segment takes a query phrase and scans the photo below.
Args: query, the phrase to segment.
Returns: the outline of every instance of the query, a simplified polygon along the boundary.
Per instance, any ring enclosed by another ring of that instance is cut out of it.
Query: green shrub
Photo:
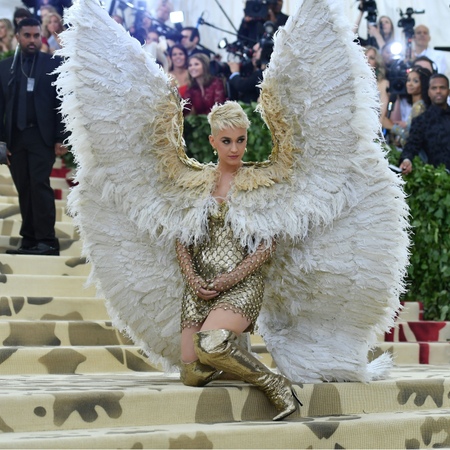
[[[450,262],[449,258],[450,242],[450,177],[445,170],[444,164],[437,168],[428,164],[424,164],[420,158],[416,157],[413,162],[413,172],[405,177],[405,191],[408,196],[407,201],[410,208],[411,222],[411,234],[412,244],[410,265],[408,269],[408,291],[401,300],[410,301],[421,301],[424,305],[424,319],[429,320],[450,320]],[[400,152],[391,149],[389,153],[389,161],[397,166]]]
[[[0,61],[8,58],[14,55],[14,50],[11,50],[11,51],[0,53]]]

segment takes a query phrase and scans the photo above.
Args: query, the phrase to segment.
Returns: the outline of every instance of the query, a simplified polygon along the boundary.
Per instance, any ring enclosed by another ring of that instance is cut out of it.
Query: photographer
[[[181,44],[185,49],[187,51],[188,57],[192,56],[192,55],[200,53],[204,54],[208,57],[210,57],[210,52],[197,47],[200,42],[200,35],[198,29],[194,27],[186,27],[182,29],[181,33],[183,37],[181,40]]]
[[[26,7],[30,8],[34,8],[35,17],[39,15],[38,12],[42,6],[48,6],[46,5],[52,6],[56,9],[57,13],[61,16],[63,16],[64,9],[72,6],[72,0],[22,0],[22,2]]]
[[[262,80],[262,71],[266,67],[261,65],[261,47],[259,43],[256,43],[253,48],[252,62],[253,68],[253,73],[247,77],[240,76],[240,64],[232,62],[228,63],[232,74],[229,79],[230,95],[231,100],[237,100],[247,104],[249,104],[258,100],[260,94],[260,90],[257,86]]]
[[[372,46],[378,49],[382,49],[387,44],[394,42],[394,26],[392,21],[389,17],[385,16],[380,17],[377,24],[375,24],[376,18],[376,5],[375,1],[360,0],[360,4],[358,8],[360,12],[354,28],[353,30],[355,34],[358,34],[359,26],[365,12],[368,12],[367,21],[368,19],[368,38],[367,40],[359,38],[360,44],[364,47],[368,45]],[[371,36],[374,39],[370,39]]]
[[[265,32],[264,27],[265,22],[270,21],[275,24],[275,31],[281,26],[285,25],[289,17],[289,16],[281,12],[283,5],[283,0],[267,0],[267,13],[262,17],[258,16],[258,11],[265,13],[264,5],[261,0],[257,1],[247,1],[245,11],[246,14],[242,22],[238,31],[238,36],[250,46],[259,41],[263,36]]]

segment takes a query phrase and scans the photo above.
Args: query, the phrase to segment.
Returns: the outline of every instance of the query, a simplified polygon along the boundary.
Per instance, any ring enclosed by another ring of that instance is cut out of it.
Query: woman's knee
[[[212,310],[203,324],[200,331],[224,329],[225,330],[229,330],[233,332],[238,336],[242,333],[251,325],[251,321],[245,317],[240,314],[228,309],[226,310],[219,307],[218,309]]]

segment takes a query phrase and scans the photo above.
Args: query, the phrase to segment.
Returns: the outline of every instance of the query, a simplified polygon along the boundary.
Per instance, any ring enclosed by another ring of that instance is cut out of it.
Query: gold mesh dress
[[[218,308],[229,309],[241,315],[249,320],[249,327],[245,330],[252,333],[263,302],[264,282],[260,267],[240,282],[211,300],[204,300],[197,296],[191,287],[187,285],[183,296],[181,320],[181,328],[199,325],[205,320],[210,312]],[[220,205],[219,210],[210,213],[208,221],[209,233],[209,239],[201,245],[190,248],[194,269],[197,274],[205,280],[210,280],[220,274],[231,272],[245,259],[248,254],[247,248],[242,246],[234,236],[230,225],[225,223],[226,203]]]

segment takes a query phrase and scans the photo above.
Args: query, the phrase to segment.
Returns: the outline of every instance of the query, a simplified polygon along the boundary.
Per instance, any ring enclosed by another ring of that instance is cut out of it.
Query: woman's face
[[[59,33],[61,30],[61,25],[59,20],[57,16],[51,16],[47,27],[48,31],[52,34],[55,33]]]
[[[182,50],[181,50],[177,48],[173,49],[171,58],[172,60],[173,66],[179,68],[184,68],[185,66],[185,55]]]
[[[376,68],[376,55],[374,50],[373,49],[369,49],[366,53],[367,58],[368,62],[371,67]]]
[[[201,61],[195,58],[193,58],[189,61],[188,70],[191,77],[195,79],[204,75],[203,67]]]
[[[247,130],[244,128],[233,128],[229,127],[218,132],[217,136],[210,136],[210,143],[217,151],[220,163],[230,166],[239,168],[242,164],[242,158],[244,154],[247,143]]]
[[[144,28],[149,29],[152,25],[152,21],[148,16],[144,16],[142,20],[142,25],[143,23]]]
[[[392,32],[392,28],[390,20],[386,17],[382,17],[381,19],[380,17],[380,28],[383,32],[385,36],[390,35]]]
[[[410,72],[407,77],[406,87],[408,95],[417,95],[421,93],[421,83],[419,74],[416,72]]]
[[[2,39],[6,38],[7,34],[7,32],[6,25],[2,22],[0,20],[0,39]]]

